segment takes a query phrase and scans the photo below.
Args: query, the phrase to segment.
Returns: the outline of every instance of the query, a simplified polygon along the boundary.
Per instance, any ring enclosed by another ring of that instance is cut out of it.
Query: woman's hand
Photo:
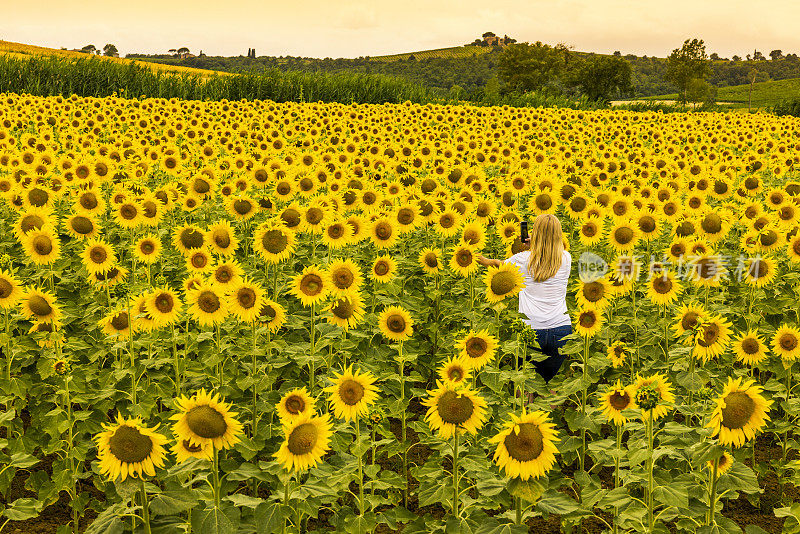
[[[487,258],[480,254],[476,256],[476,260],[481,266],[487,267],[491,265],[498,266],[501,264],[500,260]]]

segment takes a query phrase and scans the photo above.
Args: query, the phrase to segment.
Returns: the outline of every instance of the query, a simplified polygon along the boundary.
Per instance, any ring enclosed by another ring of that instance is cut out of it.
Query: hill
[[[777,104],[787,100],[800,97],[800,77],[788,79],[753,83],[752,92],[752,107],[756,108],[773,107]],[[716,101],[733,103],[735,107],[747,107],[750,93],[750,84],[738,85],[718,88]],[[648,97],[647,100],[678,100],[678,93],[667,94]]]
[[[5,55],[17,58],[23,58],[37,56],[45,56],[72,59],[84,59],[90,57],[119,64],[126,64],[135,63],[142,66],[146,66],[157,71],[163,71],[181,74],[188,74],[204,76],[215,74],[228,74],[224,72],[216,72],[203,69],[177,65],[166,65],[157,63],[121,58],[93,55],[76,51],[56,49],[7,41],[0,40],[0,55]]]
[[[455,59],[485,54],[490,52],[492,48],[483,46],[467,45],[465,46],[451,47],[397,54],[380,56],[370,56],[369,59],[373,61],[386,61],[407,60],[412,56],[418,60],[437,58]]]

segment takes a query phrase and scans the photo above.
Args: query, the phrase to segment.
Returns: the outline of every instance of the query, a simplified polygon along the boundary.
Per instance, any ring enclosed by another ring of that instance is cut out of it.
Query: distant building
[[[182,58],[191,58],[196,57],[195,55],[189,52],[186,52],[179,54],[179,57]]]

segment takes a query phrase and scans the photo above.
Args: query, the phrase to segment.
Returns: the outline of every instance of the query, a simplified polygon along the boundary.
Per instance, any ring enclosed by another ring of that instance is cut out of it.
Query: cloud
[[[378,25],[378,14],[373,4],[368,4],[360,2],[353,2],[337,8],[338,13],[333,25],[338,28],[350,30],[362,30],[376,28]]]

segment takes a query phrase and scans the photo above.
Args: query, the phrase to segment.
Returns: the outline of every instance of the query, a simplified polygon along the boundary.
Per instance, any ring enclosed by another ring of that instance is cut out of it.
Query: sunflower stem
[[[363,516],[365,511],[363,486],[364,482],[363,467],[363,454],[357,454],[358,458],[358,469],[359,491],[359,515]],[[356,437],[356,447],[360,447],[361,441],[360,425],[359,418],[355,417]]]
[[[216,338],[217,352],[220,359],[222,356],[221,345],[220,324],[217,322],[215,326],[216,334]],[[222,391],[223,383],[223,374],[224,360],[221,359],[217,366],[217,372],[218,376],[219,388],[220,392]]]
[[[709,490],[709,519],[707,525],[712,526],[715,522],[716,494],[716,488],[718,475],[719,459],[715,459],[713,465],[712,474],[712,478]]]
[[[406,436],[407,438],[406,425],[405,387],[404,372],[403,347],[403,342],[401,341],[398,348],[399,358],[400,389],[401,399],[401,428],[402,458],[404,483],[403,496],[404,507],[408,508],[408,482],[407,459]]]
[[[9,309],[5,308],[4,311],[4,333],[6,336],[7,341],[5,345],[4,350],[6,357],[6,380],[10,387],[12,364],[13,360],[11,352],[11,345],[10,341],[11,337],[10,324]]]
[[[220,490],[219,467],[219,451],[217,447],[212,443],[213,453],[213,474],[214,496],[215,507],[219,510],[221,501]]]
[[[622,436],[622,425],[618,424],[616,426],[616,447],[615,464],[614,487],[615,489],[619,487],[620,477],[620,460]],[[616,534],[618,531],[618,523],[619,509],[616,505],[614,508],[614,514],[613,533]]]
[[[289,487],[290,487],[291,475],[287,475],[287,478],[284,484],[284,497],[283,501],[284,507],[289,507],[289,498],[290,494]],[[282,528],[282,533],[285,534],[286,530],[287,522],[288,518],[284,517]]]
[[[374,466],[375,462],[376,449],[375,446],[376,425],[374,421],[371,428],[371,441],[370,445],[371,451],[371,460],[370,465]],[[374,482],[374,477],[371,483],[371,494],[374,498],[375,493]]]
[[[313,302],[310,308],[310,348],[309,371],[309,390],[312,396],[314,392],[315,376],[315,364],[314,360],[315,356],[315,305]]]
[[[140,478],[140,488],[142,496],[143,523],[146,534],[151,534],[150,518],[148,497],[145,488],[144,478]]]
[[[586,412],[588,380],[587,375],[588,362],[589,344],[589,338],[584,336],[582,383],[581,414],[585,416]],[[580,471],[585,471],[586,439],[586,428],[582,426],[581,433],[581,452],[579,462]]]
[[[73,530],[76,534],[79,530],[78,517],[78,512],[74,505],[75,499],[77,499],[77,483],[75,461],[73,453],[74,442],[73,423],[71,395],[69,385],[70,373],[64,374],[65,406],[67,412],[68,430],[68,434],[67,453],[69,457],[71,480],[70,479],[71,486],[70,490],[73,498],[72,511],[72,516]],[[56,345],[60,342],[56,340]],[[60,349],[57,350],[60,354]]]
[[[516,520],[515,524],[518,525],[522,525],[522,513],[521,498],[519,497],[515,497]]]
[[[648,409],[647,413],[646,426],[648,453],[647,459],[648,473],[647,497],[648,519],[649,530],[652,531],[654,523],[653,512],[653,429],[653,411]]]
[[[256,354],[257,342],[257,332],[256,321],[252,321],[252,351],[251,355],[252,359],[251,379],[253,380],[252,389],[252,438],[255,438],[257,434],[258,424],[257,404],[258,398],[258,391],[255,383],[255,379],[257,375],[257,358]]]
[[[459,518],[459,495],[458,472],[458,458],[459,450],[458,429],[456,429],[454,433],[453,448],[453,497],[452,512],[454,517]]]
[[[790,398],[792,386],[792,372],[793,362],[790,362],[787,369],[786,386],[786,401],[788,406]],[[786,465],[787,451],[787,442],[789,435],[789,430],[788,428],[783,432],[782,447],[782,465]],[[781,476],[780,493],[783,494],[784,485],[783,476]]]
[[[175,326],[173,321],[170,326],[171,326],[171,333],[172,349],[174,361],[175,380],[176,394],[176,398],[179,398],[181,396],[182,384],[180,368],[180,362],[178,354],[175,333]]]

